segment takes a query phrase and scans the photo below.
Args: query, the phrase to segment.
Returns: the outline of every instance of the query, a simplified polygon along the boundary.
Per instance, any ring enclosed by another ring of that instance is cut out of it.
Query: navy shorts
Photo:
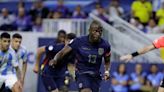
[[[160,87],[164,88],[164,77],[160,84]]]
[[[64,82],[65,78],[63,77],[56,78],[44,75],[42,75],[41,78],[46,89],[46,90],[51,91],[56,89],[60,89],[59,90],[64,86]]]
[[[91,92],[99,92],[100,85],[101,81],[102,80],[100,75],[96,75],[84,74],[76,74],[76,79],[79,90],[86,89],[84,88],[89,88],[93,91]]]

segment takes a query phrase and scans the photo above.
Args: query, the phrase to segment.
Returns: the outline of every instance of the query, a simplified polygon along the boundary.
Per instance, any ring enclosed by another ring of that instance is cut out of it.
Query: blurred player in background
[[[152,44],[147,46],[143,48],[138,50],[135,52],[134,53],[125,55],[120,57],[120,60],[128,62],[126,61],[129,61],[136,56],[143,54],[144,54],[155,49],[162,48],[164,47],[164,35],[163,37],[159,37],[161,38],[155,40]],[[158,92],[164,92],[164,77],[160,84],[160,86],[158,90]]]
[[[64,91],[63,90],[65,78],[65,72],[67,71],[67,67],[68,63],[74,63],[75,61],[74,54],[72,54],[72,52],[67,56],[66,56],[64,60],[59,63],[54,67],[55,66],[49,66],[49,60],[53,59],[53,58],[56,54],[58,52],[63,48],[64,48],[64,46],[68,44],[68,42],[76,37],[76,35],[72,33],[68,33],[66,37],[65,44],[62,43],[53,45],[45,46],[38,48],[37,54],[37,58],[35,66],[37,66],[39,63],[41,59],[41,55],[44,53],[46,53],[46,56],[41,66],[40,72],[42,80],[43,80],[43,83],[47,91],[52,92],[60,92],[58,91],[66,92]],[[34,71],[37,72],[39,71]]]
[[[57,35],[57,39],[56,37],[53,43],[50,43],[50,45],[54,45],[64,43],[65,42],[66,34],[65,30],[59,30],[58,34]],[[33,70],[36,74],[39,70],[39,65],[40,63],[39,62],[41,58],[41,56],[37,58],[39,59],[37,60],[35,65],[33,69]],[[42,48],[38,48],[38,50],[36,51],[42,51],[45,47],[44,45]],[[37,52],[39,53],[41,52]],[[41,50],[39,50],[39,49],[40,49]]]
[[[54,44],[60,43],[58,44],[63,43],[65,42],[66,34],[65,30],[59,30],[58,35],[57,33],[57,38],[55,39]]]
[[[69,45],[64,47],[59,53],[57,53],[53,60],[50,61],[50,65],[58,64],[59,61],[63,59],[63,57],[71,51],[73,51],[75,52],[77,61],[76,66],[76,80],[78,84],[80,92],[99,92],[100,83],[102,79],[101,80],[100,71],[100,66],[102,62],[102,58],[104,57],[105,63],[105,74],[104,78],[106,81],[109,77],[109,73],[110,55],[110,46],[108,42],[101,38],[102,33],[103,29],[100,23],[96,21],[93,21],[90,26],[89,30],[89,34],[90,35],[86,36],[79,37],[71,41]]]
[[[13,91],[11,92],[22,92],[22,85],[20,81],[21,77],[21,73],[19,67],[18,68],[18,63],[14,52],[12,51],[14,50],[9,49],[10,43],[10,35],[7,33],[5,32],[1,34],[0,37],[0,86],[3,82],[5,83],[5,87],[10,89],[11,90]],[[15,71],[16,69],[16,73],[15,75]]]
[[[14,49],[15,55],[16,53],[16,58],[17,58],[19,65],[20,70],[21,68],[21,81],[22,85],[24,85],[24,81],[27,67],[27,52],[26,48],[21,45],[22,41],[22,36],[20,34],[16,33],[14,34],[13,34],[11,42],[11,47],[10,47],[13,51]]]

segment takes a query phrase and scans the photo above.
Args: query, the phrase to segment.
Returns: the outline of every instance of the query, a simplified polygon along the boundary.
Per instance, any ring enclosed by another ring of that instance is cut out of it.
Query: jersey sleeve
[[[153,45],[156,47],[154,48],[159,48],[164,47],[164,36],[160,37],[160,38],[155,40],[153,43]]]
[[[71,40],[68,46],[69,46],[73,49],[77,49],[79,43],[78,42],[78,38],[74,38],[76,39]]]

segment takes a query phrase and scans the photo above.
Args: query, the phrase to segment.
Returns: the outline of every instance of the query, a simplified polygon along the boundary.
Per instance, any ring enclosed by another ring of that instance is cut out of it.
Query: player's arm
[[[105,76],[105,80],[109,79],[109,75],[110,67],[110,56],[106,56],[104,57],[105,63],[105,67],[104,65],[105,69],[105,74],[104,72]]]
[[[105,80],[109,79],[109,75],[110,67],[110,58],[111,54],[110,50],[110,46],[109,43],[105,53],[104,54],[104,62],[105,66],[104,64],[105,71],[104,75],[105,74],[104,78],[105,76]]]
[[[33,70],[35,73],[38,73],[39,69],[39,66],[42,54],[46,52],[45,47],[46,46],[41,46],[43,47],[39,47],[37,50],[36,58],[36,62]]]
[[[50,62],[50,65],[57,64],[57,61],[59,61],[68,53],[73,49],[71,47],[67,45],[68,46],[66,46],[60,51],[55,55],[54,60],[53,58]]]
[[[138,50],[139,51],[134,52],[130,54],[125,55],[120,57],[120,60],[125,61],[129,61],[133,58],[139,55],[145,54],[146,53],[150,51],[155,49],[154,45],[152,45],[154,44],[150,45]]]
[[[16,67],[15,65],[16,75],[19,81],[20,79],[21,81],[21,72],[19,67],[17,66]]]
[[[78,48],[78,42],[77,38],[72,40],[71,40],[68,45],[67,45],[60,51],[55,55],[54,59],[52,59],[49,63],[50,65],[57,64],[58,60],[59,61],[68,53],[73,49],[73,50],[77,50],[75,49]]]
[[[27,63],[27,52],[26,50],[23,57],[23,61],[22,72],[22,84],[24,84],[25,74],[26,76]]]
[[[161,37],[158,39],[157,39],[150,45],[138,50],[139,51],[134,52],[134,53],[123,56],[120,57],[120,60],[130,61],[132,58],[142,54],[144,54],[148,52],[157,48],[157,49],[163,47],[164,47],[164,36],[162,37]]]

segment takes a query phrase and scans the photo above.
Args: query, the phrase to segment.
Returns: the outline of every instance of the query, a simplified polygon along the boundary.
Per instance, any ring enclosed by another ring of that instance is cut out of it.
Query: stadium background
[[[103,37],[109,41],[112,47],[112,54],[111,59],[112,63],[111,68],[111,75],[118,70],[116,69],[120,63],[119,58],[120,56],[137,50],[137,49],[149,44],[155,39],[163,35],[163,26],[156,24],[155,27],[159,27],[158,29],[162,28],[162,31],[155,32],[151,30],[145,29],[150,26],[148,21],[148,26],[143,26],[142,23],[135,18],[131,14],[131,7],[133,2],[138,0],[64,0],[64,8],[68,8],[69,12],[58,10],[55,8],[59,5],[57,0],[43,0],[43,7],[47,7],[50,15],[44,16],[44,12],[38,14],[36,18],[35,16],[29,12],[33,10],[36,3],[40,3],[36,0],[0,0],[0,7],[1,11],[0,20],[0,27],[1,31],[7,31],[11,34],[18,32],[23,35],[23,40],[22,44],[27,48],[28,52],[28,68],[25,83],[24,92],[45,92],[42,84],[40,80],[37,75],[33,73],[32,69],[35,62],[35,58],[37,47],[49,44],[49,41],[51,41],[56,37],[57,33],[60,29],[64,29],[67,33],[71,32],[75,33],[79,36],[86,35],[88,32],[88,26],[93,19],[101,22],[104,28]],[[127,76],[134,72],[135,64],[139,62],[144,66],[143,70],[149,74],[150,72],[149,70],[152,63],[158,65],[159,71],[163,73],[163,62],[162,58],[164,57],[164,51],[161,49],[149,53],[140,57],[133,59],[133,63],[126,64]],[[119,15],[112,15],[112,13],[109,13],[110,9],[109,8],[112,4],[113,1],[118,1],[120,7],[124,10],[123,14]],[[23,25],[20,24],[24,22],[17,22],[19,19],[19,8],[21,12],[21,8],[25,9],[25,14],[30,21],[29,23],[25,18],[26,23]],[[101,92],[111,92],[112,89],[110,81],[106,82],[102,81]],[[3,22],[3,15],[4,8],[8,10],[11,16],[11,21],[7,22]],[[75,7],[81,4],[81,11],[79,15],[76,11],[74,15]],[[77,86],[73,86],[76,84],[72,84],[69,88],[73,91],[77,91]],[[146,0],[151,2],[153,7],[154,2],[159,0]],[[3,27],[1,26],[6,23],[11,25]],[[29,28],[25,29],[24,26],[28,26]],[[97,4],[98,9],[94,8]],[[130,22],[131,18],[135,21]],[[152,84],[149,88],[151,89],[153,86]],[[153,8],[152,12],[156,12]],[[157,3],[162,6],[162,3]],[[103,67],[100,69],[103,70]],[[101,7],[98,6],[99,4]]]

